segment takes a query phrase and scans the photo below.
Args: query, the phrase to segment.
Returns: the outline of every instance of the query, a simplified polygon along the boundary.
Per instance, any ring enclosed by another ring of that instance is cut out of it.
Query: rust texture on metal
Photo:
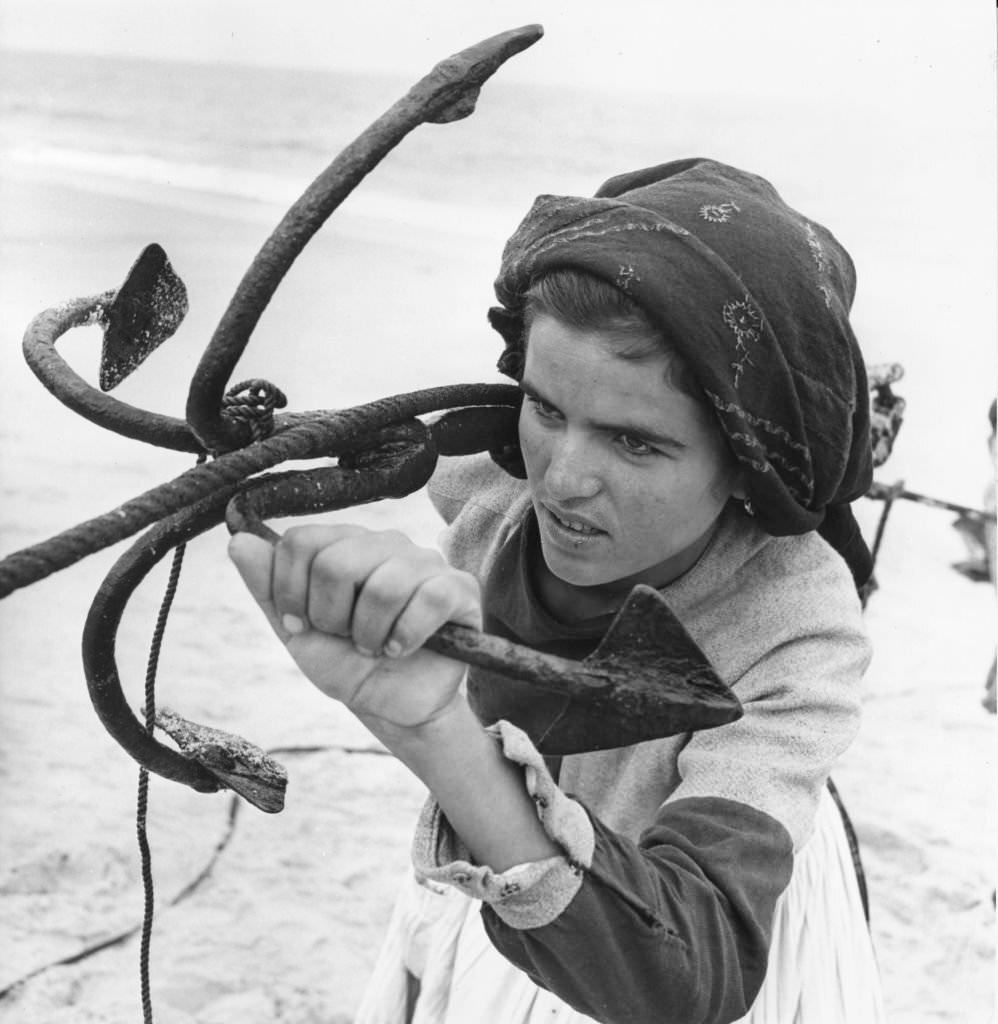
[[[264,751],[236,735],[189,721],[168,708],[160,708],[155,715],[156,724],[171,736],[186,756],[206,768],[227,788],[231,789],[258,808],[268,813],[275,813],[283,810],[287,781],[287,773],[283,766]]]
[[[177,331],[189,309],[186,286],[172,268],[163,248],[154,242],[143,250],[107,309],[100,368],[99,383],[102,391],[110,391],[142,363],[148,355]]]
[[[179,743],[179,751],[160,742],[133,714],[124,695],[116,664],[116,640],[126,603],[153,566],[171,550],[227,519],[231,530],[247,529],[276,540],[264,518],[318,512],[407,494],[425,485],[439,457],[502,449],[515,442],[520,392],[510,385],[469,384],[435,388],[389,397],[350,409],[274,414],[286,402],[278,388],[256,379],[229,387],[229,379],[262,313],[293,261],[337,206],[395,145],[422,122],[445,123],[470,115],[482,84],[507,60],[540,38],[539,26],[528,26],[494,36],[441,62],[332,161],[282,219],[241,280],[191,379],[184,419],[152,413],[113,399],[78,376],[57,353],[55,343],[73,327],[98,323],[106,330],[99,381],[104,391],[115,386],[179,328],[187,308],[186,289],[159,245],[147,246],[118,290],[69,302],[36,316],[25,335],[24,357],[44,385],[63,403],[96,425],[145,443],[209,457],[205,462],[111,510],[0,560],[0,598],[31,584],[139,531],[149,528],[116,563],[97,591],[84,627],[83,660],[91,699],[100,721],[127,753],[150,771],[207,793],[228,786],[268,812],[283,806],[284,771],[245,740],[161,710],[157,723]],[[448,623],[430,643],[439,652],[595,702],[629,742],[723,723],[741,714],[737,699],[719,681],[703,655],[661,601],[640,593],[622,614],[601,647],[582,663],[564,662]],[[337,465],[279,473],[267,472],[285,461],[335,458]]]
[[[598,730],[594,730],[593,747],[604,749],[720,726],[738,719],[742,713],[740,702],[716,674],[706,658],[656,589],[638,584],[620,610],[596,650],[580,662],[541,653],[501,638],[454,624],[447,624],[427,640],[426,647],[461,661],[495,671],[506,678],[522,680],[551,693],[584,703],[599,719]]]

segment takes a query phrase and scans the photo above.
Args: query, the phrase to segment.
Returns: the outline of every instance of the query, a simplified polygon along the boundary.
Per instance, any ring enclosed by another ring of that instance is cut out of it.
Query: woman
[[[445,560],[396,534],[371,534],[356,527],[305,527],[290,531],[275,549],[248,535],[232,539],[232,558],[289,651],[315,686],[346,704],[431,791],[414,842],[414,871],[425,887],[404,893],[359,1021],[489,1022],[877,1021],[880,1007],[870,945],[841,827],[825,788],[833,764],[857,732],[860,680],[870,657],[855,589],[870,573],[869,555],[847,505],[870,486],[871,462],[866,378],[847,314],[854,291],[853,264],[831,234],[786,206],[767,181],[712,161],[695,158],[613,178],[592,199],[542,196],[505,249],[491,319],[508,344],[500,365],[524,390],[517,450],[443,466],[430,491],[448,524]],[[705,732],[620,747],[583,707],[496,680],[418,648],[446,620],[477,626],[562,655],[584,657],[636,582],[656,587],[745,706],[741,721]]]

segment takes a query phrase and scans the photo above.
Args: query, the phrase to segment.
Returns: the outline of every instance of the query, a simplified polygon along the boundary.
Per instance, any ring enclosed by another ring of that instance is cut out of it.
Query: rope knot
[[[221,415],[228,418],[245,422],[250,426],[254,441],[259,441],[273,434],[274,424],[273,409],[287,406],[287,398],[277,386],[263,379],[251,379],[232,386],[223,397]]]

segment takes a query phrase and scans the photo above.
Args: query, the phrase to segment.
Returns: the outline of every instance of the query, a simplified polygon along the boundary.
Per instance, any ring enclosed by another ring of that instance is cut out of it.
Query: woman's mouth
[[[545,514],[543,518],[547,531],[552,538],[563,543],[569,543],[574,547],[594,541],[598,538],[607,536],[606,531],[599,529],[586,519],[577,516],[555,511],[546,505],[542,505]]]

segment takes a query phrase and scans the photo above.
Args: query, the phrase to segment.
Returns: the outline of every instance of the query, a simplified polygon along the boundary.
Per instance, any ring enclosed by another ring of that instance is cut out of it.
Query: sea
[[[55,168],[116,179],[290,204],[331,159],[408,90],[412,80],[387,74],[266,68],[7,51],[0,56],[0,115],[5,159],[16,165]],[[634,96],[626,103],[579,88],[539,86],[501,80],[501,73],[483,88],[478,111],[464,122],[420,127],[382,163],[354,200],[364,211],[415,224],[430,221],[468,230],[494,217],[497,207],[520,212],[530,192],[592,190],[604,178],[632,164],[657,163],[685,151],[693,113],[671,112],[672,137],[653,144],[649,133],[666,118],[661,105]]]
[[[888,120],[874,98],[830,100],[788,94],[761,100],[738,91],[662,94],[602,89],[598,74],[548,86],[506,79],[502,69],[484,86],[476,113],[462,122],[419,127],[376,169],[356,199],[368,210],[416,223],[428,217],[471,228],[501,211],[523,211],[540,192],[590,193],[611,174],[700,154],[751,168],[775,181],[792,204],[802,203],[816,220],[852,202],[857,192],[849,175],[843,176],[835,193],[828,179],[862,152],[878,157],[863,169],[871,201],[885,179],[890,179],[895,208],[918,188],[896,172],[903,140],[896,109]],[[118,179],[290,204],[333,157],[407,91],[413,80],[392,74],[290,69],[6,51],[0,51],[0,135],[4,159],[15,165],[56,168]]]

